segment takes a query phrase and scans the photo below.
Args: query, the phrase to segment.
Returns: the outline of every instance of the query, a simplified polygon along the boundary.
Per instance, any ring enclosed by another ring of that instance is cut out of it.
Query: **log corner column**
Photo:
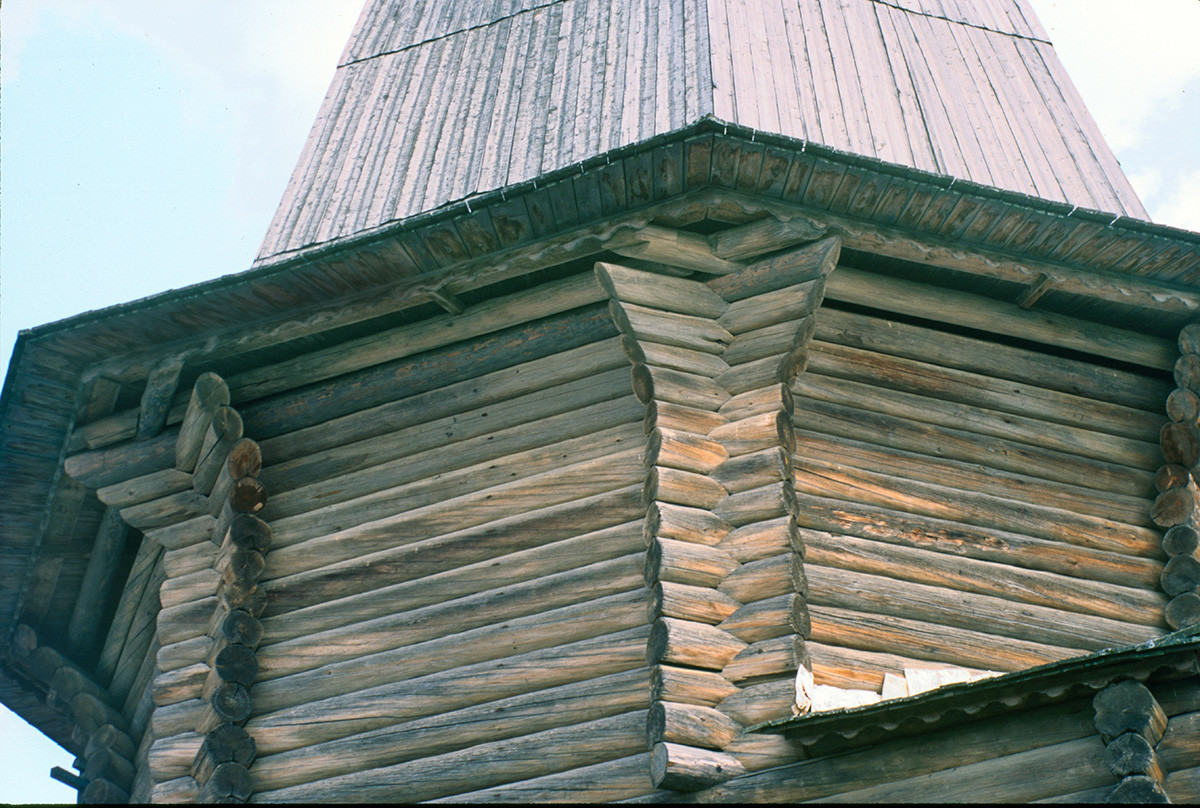
[[[1099,692],[1093,699],[1094,723],[1105,745],[1105,760],[1111,771],[1120,779],[1107,802],[1126,803],[1170,803],[1164,789],[1165,771],[1155,749],[1162,738],[1167,726],[1167,716],[1150,691],[1141,683],[1131,680],[1114,682]]]
[[[1173,371],[1177,388],[1167,397],[1166,409],[1169,421],[1161,431],[1161,447],[1165,464],[1155,477],[1159,493],[1152,510],[1152,518],[1157,525],[1164,529],[1163,548],[1169,558],[1160,577],[1162,589],[1170,599],[1165,608],[1164,619],[1172,629],[1177,630],[1200,624],[1200,490],[1196,487],[1200,475],[1200,322],[1183,327],[1178,339],[1180,354]]]

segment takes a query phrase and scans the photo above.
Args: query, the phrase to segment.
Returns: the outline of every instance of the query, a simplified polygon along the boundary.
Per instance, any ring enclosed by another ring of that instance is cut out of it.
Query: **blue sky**
[[[290,174],[363,0],[9,0],[0,9],[0,305],[0,374],[5,372],[17,330],[248,269]],[[1200,35],[1200,3],[1190,0],[1031,0],[1069,72],[1155,221],[1200,230],[1200,61],[1194,54]],[[75,792],[48,779],[51,765],[70,766],[71,757],[9,715],[0,715],[0,802],[73,801]]]

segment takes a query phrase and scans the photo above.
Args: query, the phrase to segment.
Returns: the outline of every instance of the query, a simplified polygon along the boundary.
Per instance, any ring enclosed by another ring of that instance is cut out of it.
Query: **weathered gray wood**
[[[802,758],[804,754],[801,747],[794,745],[782,736],[762,733],[747,733],[738,737],[727,746],[724,752],[736,758],[748,772],[757,771],[793,763]]]
[[[1164,610],[1165,620],[1171,628],[1177,630],[1200,624],[1200,594],[1192,592],[1186,592],[1171,599]]]
[[[248,800],[253,790],[253,782],[246,767],[242,763],[232,762],[224,762],[215,767],[207,782],[200,787],[200,802],[244,802]]]
[[[656,501],[689,507],[712,510],[726,497],[726,491],[722,486],[708,475],[691,472],[665,466],[653,466],[647,473],[643,491],[643,500],[647,506]]]
[[[576,723],[588,722],[648,707],[648,671],[643,667],[471,706],[445,713],[441,712],[341,738],[310,745],[259,759],[251,769],[258,789],[266,791],[446,753],[478,744],[513,738]]]
[[[646,653],[651,664],[663,663],[719,671],[731,659],[745,647],[745,643],[721,629],[703,624],[663,617],[653,623]]]
[[[300,786],[256,793],[256,799],[268,801],[329,800],[351,792],[364,801],[386,801],[401,793],[406,800],[417,801],[452,795],[525,777],[544,775],[593,764],[643,751],[645,709],[611,717],[537,732],[517,738],[479,744],[463,750],[331,778]],[[557,754],[545,755],[546,749],[555,749]]]
[[[614,247],[612,251],[627,257],[654,262],[713,275],[726,275],[740,271],[742,266],[714,255],[708,241],[701,236],[671,229],[648,225],[637,232],[640,241],[631,245]]]
[[[137,428],[135,436],[137,440],[146,440],[159,434],[166,425],[173,398],[179,383],[184,363],[180,357],[170,357],[159,362],[149,374],[140,403]]]
[[[184,776],[190,777],[191,764],[203,742],[203,736],[195,732],[186,732],[174,736],[157,738],[149,748],[148,761],[154,781],[160,783]]]
[[[709,432],[709,437],[722,443],[731,457],[735,457],[768,448],[780,446],[787,448],[794,446],[795,441],[793,424],[790,417],[782,411],[770,411],[714,427]]]
[[[660,743],[651,748],[651,779],[656,788],[687,792],[700,790],[743,774],[745,769],[736,757],[712,750],[692,748],[682,744]]]
[[[109,506],[105,511],[89,556],[83,579],[80,585],[68,630],[68,643],[77,656],[89,655],[100,638],[99,631],[104,612],[95,605],[108,602],[112,587],[121,583],[115,580],[128,537],[128,527],[121,519],[116,509]]]
[[[688,542],[666,539],[657,539],[648,544],[645,556],[645,578],[647,585],[662,581],[701,587],[715,587],[737,566],[737,562],[719,548]]]
[[[1151,777],[1136,775],[1124,779],[1114,788],[1107,801],[1111,803],[1132,803],[1143,804],[1168,803],[1172,801],[1164,790],[1162,781]]]
[[[172,467],[115,483],[98,489],[96,493],[101,502],[114,507],[120,508],[143,503],[186,490],[192,486],[191,476]]]
[[[812,665],[806,642],[803,638],[793,634],[761,640],[749,645],[728,662],[722,672],[723,676],[733,683],[761,677],[785,675],[792,678],[800,665],[812,669]]]
[[[820,303],[824,289],[824,280],[819,279],[804,281],[733,302],[716,321],[734,336],[757,330],[786,321],[799,325],[799,321],[813,312]],[[787,348],[787,343],[781,346],[781,351]]]
[[[1190,592],[1200,594],[1200,560],[1192,554],[1186,555],[1176,555],[1169,560],[1164,567],[1160,580],[1164,592],[1171,597]]]
[[[793,515],[796,510],[796,490],[793,483],[789,480],[770,484],[731,494],[717,504],[713,509],[714,513],[735,527],[775,519],[782,516]]]
[[[738,690],[723,675],[714,672],[664,665],[655,665],[651,671],[650,696],[652,700],[673,702],[681,704],[692,704],[713,707]]]
[[[762,253],[775,251],[800,242],[814,241],[824,235],[826,230],[803,219],[780,220],[773,217],[768,217],[758,221],[725,230],[710,236],[709,241],[715,254],[723,258],[734,260],[750,258]]]
[[[255,683],[254,708],[260,714],[278,711],[302,703],[378,686],[386,683],[492,659],[499,653],[518,653],[570,642],[644,624],[647,602],[646,591],[640,586],[634,591],[600,598],[441,637],[414,645],[359,657],[276,679]]]
[[[150,800],[155,803],[176,804],[185,804],[196,803],[199,799],[199,786],[191,776],[187,775],[155,784],[150,793]]]
[[[647,744],[651,746],[661,742],[675,743],[708,749],[721,750],[741,732],[741,726],[723,713],[710,707],[698,705],[656,701],[650,705],[646,727]]]
[[[129,525],[145,532],[181,523],[207,512],[207,499],[202,495],[190,489],[161,498],[120,509],[120,516]]]
[[[647,433],[656,426],[699,434],[711,434],[712,430],[727,423],[727,419],[711,411],[665,401],[653,400],[646,403],[645,417],[644,421]]]
[[[205,634],[175,643],[162,645],[157,655],[157,663],[160,671],[171,671],[201,662],[207,659],[213,643],[213,639]]]
[[[785,480],[790,480],[792,476],[792,452],[781,447],[769,447],[769,448],[728,459],[712,471],[711,476],[730,493],[736,493]]]
[[[1167,775],[1164,785],[1164,789],[1172,801],[1180,804],[1195,803],[1200,801],[1200,766],[1173,771]]]
[[[152,688],[154,704],[160,708],[198,697],[201,688],[209,670],[207,663],[194,663],[171,671],[160,671],[154,676]]]
[[[714,319],[699,317],[613,300],[609,306],[609,313],[620,332],[642,343],[657,343],[720,355],[732,339],[732,335]]]
[[[796,695],[795,675],[791,674],[744,686],[720,704],[720,710],[743,724],[749,725],[788,717],[794,714]]]
[[[684,506],[663,502],[653,502],[648,505],[643,531],[647,543],[656,538],[672,539],[711,546],[717,546],[730,531],[730,526],[709,510]]]
[[[783,383],[749,391],[733,396],[719,408],[719,413],[731,421],[735,421],[769,412],[783,411],[790,413],[794,407],[794,400],[789,387]]]
[[[651,400],[714,412],[729,398],[729,393],[716,382],[707,377],[666,368],[643,365],[634,365],[632,373],[632,387],[641,402],[648,404]],[[703,435],[704,430],[688,430]]]
[[[200,375],[194,384],[175,445],[175,468],[184,472],[190,472],[194,469],[200,453],[202,444],[214,411],[220,406],[227,406],[230,402],[230,391],[223,379],[214,373],[207,372]]]
[[[650,614],[651,620],[663,616],[715,625],[737,610],[740,603],[722,592],[705,586],[698,586],[660,581],[650,586],[651,597]]]
[[[609,297],[628,303],[694,316],[715,319],[726,309],[727,303],[701,282],[673,277],[602,262],[597,262],[594,270],[598,281]]]
[[[166,738],[188,732],[194,731],[207,706],[207,702],[200,698],[199,686],[194,697],[173,704],[162,706],[154,711],[150,724],[150,732],[154,738]],[[209,666],[205,665],[205,678],[208,674]]]
[[[746,563],[726,576],[719,586],[720,590],[743,604],[791,593],[807,595],[808,585],[802,560],[798,554],[789,550],[780,554]]]
[[[632,799],[654,793],[647,777],[650,765],[650,752],[641,753],[563,772],[464,793],[439,800],[431,800],[432,803],[501,802],[524,804],[539,801],[554,803],[582,802],[587,803],[606,803]]]
[[[213,569],[207,568],[180,576],[167,578],[163,583],[160,589],[160,605],[164,608],[172,608],[189,602],[216,595],[218,583],[220,579],[220,573]]]
[[[1144,737],[1135,732],[1127,732],[1118,736],[1108,743],[1105,750],[1105,760],[1113,774],[1120,778],[1136,775],[1142,775],[1161,783],[1165,774],[1163,764],[1156,754],[1154,749]]]
[[[1167,725],[1167,716],[1152,694],[1143,684],[1130,680],[1125,680],[1108,686],[1093,697],[1093,706],[1095,710],[1095,725],[1106,744],[1125,732],[1135,732],[1143,737],[1153,746],[1160,742]]]
[[[251,719],[247,726],[256,738],[260,755],[270,755],[360,733],[420,717],[443,713],[633,669],[644,666],[648,627],[643,623],[632,628],[513,655],[455,667],[323,699],[303,702],[293,707]]]
[[[728,533],[718,545],[743,564],[782,554],[792,550],[803,553],[804,547],[799,538],[794,520],[789,515],[774,518],[741,526]]]
[[[748,644],[791,634],[807,637],[811,631],[811,624],[805,599],[797,594],[790,593],[745,604],[723,621],[718,627]]]
[[[645,455],[646,466],[663,466],[699,474],[708,474],[728,459],[728,454],[720,443],[701,435],[657,427],[648,434]]]
[[[631,362],[666,368],[715,379],[729,370],[729,365],[722,357],[706,352],[684,347],[646,341],[638,343],[630,338],[622,337],[622,343]]]
[[[1200,534],[1193,525],[1181,524],[1172,527],[1166,531],[1163,537],[1163,549],[1169,556],[1194,555],[1200,547]]]
[[[752,263],[736,274],[713,279],[707,282],[708,286],[728,301],[737,301],[763,294],[791,285],[827,276],[835,267],[840,254],[841,243],[839,237],[830,237],[809,245]]]

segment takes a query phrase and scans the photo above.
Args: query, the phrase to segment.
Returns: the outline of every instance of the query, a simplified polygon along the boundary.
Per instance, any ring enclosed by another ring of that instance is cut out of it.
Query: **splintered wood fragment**
[[[728,459],[728,454],[720,443],[701,435],[675,430],[656,427],[648,436],[645,462],[647,466],[664,466],[700,474],[707,474]]]
[[[1167,716],[1150,691],[1140,682],[1125,680],[1113,684],[1102,690],[1092,699],[1095,712],[1094,723],[1106,745],[1122,733],[1133,732],[1139,734],[1152,746],[1157,745],[1167,725]]]
[[[664,466],[656,466],[651,468],[647,474],[643,495],[643,501],[648,506],[651,502],[658,501],[684,506],[711,510],[726,497],[725,489],[717,482],[706,475]]]
[[[803,242],[809,242],[821,238],[826,232],[825,228],[803,218],[784,220],[769,217],[755,222],[731,228],[709,236],[709,241],[715,254],[720,257],[731,260],[743,260],[763,253],[776,251]]]
[[[737,687],[732,684],[721,674],[715,672],[683,668],[667,665],[659,665],[652,668],[650,693],[653,700],[714,707],[732,694],[737,692]]]
[[[230,402],[230,395],[228,387],[222,378],[215,373],[207,372],[199,376],[194,385],[175,445],[175,466],[179,471],[192,472],[199,457],[202,445],[214,412],[221,406],[227,406]]]
[[[791,634],[806,638],[811,634],[811,623],[805,599],[797,594],[785,594],[746,604],[717,626],[748,644]]]
[[[137,440],[144,440],[159,434],[166,425],[169,410],[178,385],[183,367],[183,360],[177,357],[165,359],[153,368],[149,376],[140,403],[136,436]]]
[[[1162,763],[1156,754],[1153,746],[1141,735],[1135,732],[1128,732],[1118,736],[1107,744],[1105,751],[1105,761],[1113,773],[1120,778],[1136,775],[1144,775],[1161,783],[1165,775]]]
[[[737,567],[737,562],[725,552],[715,547],[668,539],[656,539],[648,545],[646,553],[645,574],[647,585],[660,581],[715,588],[729,572]]]
[[[654,262],[713,275],[727,275],[742,270],[743,266],[716,256],[705,238],[689,233],[648,225],[637,233],[640,241],[631,245],[614,247],[613,252],[627,257]]]
[[[1193,592],[1187,592],[1172,598],[1167,605],[1164,612],[1165,620],[1172,629],[1178,630],[1200,624],[1200,595]]]
[[[727,303],[702,283],[602,262],[595,264],[596,276],[601,286],[610,297],[628,303],[699,317],[716,318],[726,309]]]
[[[1168,596],[1173,597],[1190,592],[1195,593],[1200,593],[1200,561],[1193,555],[1176,555],[1167,562],[1160,577],[1162,588]]]
[[[663,616],[715,625],[719,623],[739,608],[741,604],[727,595],[709,587],[660,581],[650,586],[651,596],[649,611],[651,620]]]
[[[664,617],[657,620],[652,624],[647,647],[647,658],[651,665],[663,663],[719,671],[739,652],[746,647],[745,643],[728,633],[712,626]]]
[[[1160,435],[1160,442],[1164,459],[1169,463],[1176,463],[1188,467],[1195,465],[1200,458],[1200,438],[1195,427],[1189,424],[1173,421],[1163,426]]]
[[[1177,388],[1169,394],[1166,403],[1166,412],[1171,421],[1192,426],[1200,425],[1200,397],[1192,390]]]
[[[656,744],[651,751],[651,781],[656,788],[687,792],[696,791],[721,783],[745,773],[745,769],[737,758],[721,752],[690,747],[684,745],[664,742]]]
[[[656,501],[648,504],[644,527],[644,535],[648,543],[656,538],[671,539],[711,546],[717,545],[730,531],[730,526],[707,509],[691,507]]]
[[[677,743],[709,749],[721,750],[741,732],[740,724],[713,708],[700,705],[656,701],[651,705],[647,718],[647,741],[650,746],[662,742]]]

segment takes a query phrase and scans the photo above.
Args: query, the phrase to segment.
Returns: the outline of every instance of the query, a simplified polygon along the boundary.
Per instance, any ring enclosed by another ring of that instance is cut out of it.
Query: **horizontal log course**
[[[934,294],[926,284],[844,267],[831,276],[826,294],[831,299],[963,326],[1050,345],[1073,349],[1089,355],[1102,356],[1152,368],[1169,369],[1174,361],[1175,347],[1158,338],[1080,320],[1067,316],[1017,308],[1007,303],[940,287]]]
[[[663,401],[654,400],[646,403],[644,419],[645,431],[648,432],[657,426],[700,434],[708,434],[713,429],[727,423],[727,419],[710,410],[701,409]]]
[[[815,461],[876,470],[887,469],[890,474],[924,482],[1042,504],[1050,504],[1079,513],[1108,519],[1143,528],[1154,526],[1147,505],[1148,490],[1137,496],[1100,491],[1096,489],[998,469],[981,455],[976,462],[924,454],[928,449],[913,451],[868,443],[848,437],[835,437],[806,429],[796,429],[796,456]]]
[[[1187,592],[1170,599],[1164,611],[1164,616],[1167,623],[1171,628],[1177,630],[1200,624],[1200,594],[1192,592]]]
[[[865,351],[814,339],[809,345],[809,372],[821,376],[880,387],[895,391],[1034,419],[1108,434],[1115,437],[1132,437],[1145,442],[1157,442],[1162,426],[1162,416],[1158,413],[973,373],[935,365],[929,363]],[[796,384],[804,382],[804,377],[799,377]]]
[[[741,732],[741,725],[718,710],[700,705],[656,701],[650,705],[646,727],[647,742],[650,746],[662,742],[676,743],[708,749],[721,750]]]
[[[340,662],[427,642],[450,635],[500,624],[504,621],[536,615],[603,597],[618,595],[639,587],[643,553],[636,553],[502,587],[410,610],[394,607],[392,613],[362,621],[351,614],[341,626],[261,647],[258,652],[259,679],[265,681]]]
[[[641,402],[648,404],[651,400],[714,412],[731,396],[727,390],[709,377],[666,368],[646,365],[632,365],[632,389]],[[702,435],[705,430],[688,430]]]
[[[128,524],[143,531],[151,531],[155,529],[174,525],[207,513],[207,498],[191,489],[120,509],[121,518]]]
[[[812,604],[868,611],[968,629],[981,629],[993,634],[1059,647],[1097,651],[1116,645],[1135,645],[1161,636],[1161,628],[1126,623],[1088,615],[1069,613],[1056,608],[1017,603],[1001,598],[957,591],[881,576],[817,565],[811,558],[804,567],[811,586],[809,598]]]
[[[637,484],[555,505],[536,507],[522,513],[393,548],[359,556],[268,581],[269,603],[265,613],[268,617],[370,591],[464,568],[508,553],[534,551],[543,546],[582,536],[642,517],[641,485]],[[271,573],[272,554],[269,558],[267,574]]]
[[[609,297],[621,301],[698,317],[716,318],[728,307],[726,301],[702,283],[694,280],[684,279],[630,268],[609,263],[597,262],[594,268],[595,275],[601,287]]]
[[[613,300],[609,303],[608,311],[620,332],[642,343],[647,342],[681,347],[717,355],[721,355],[733,336],[715,320],[705,317],[692,316]]]
[[[212,637],[205,634],[174,643],[161,645],[156,657],[156,663],[160,671],[173,671],[191,665],[204,662],[208,657],[214,642]]]
[[[545,802],[552,803],[582,802],[587,803],[608,803],[655,794],[647,776],[650,765],[650,752],[641,753],[580,768],[455,795],[441,800],[431,800],[432,803],[498,802],[517,803]]]
[[[648,545],[655,538],[671,539],[710,546],[718,545],[730,531],[730,526],[709,510],[656,501],[649,504],[644,522],[643,534]]]
[[[638,342],[631,337],[622,336],[622,344],[631,362],[693,374],[714,379],[729,370],[729,366],[723,357],[714,354],[685,347],[651,342]]]
[[[983,527],[990,527],[1089,548],[1150,558],[1161,558],[1161,536],[1157,531],[1128,525],[1094,516],[1077,514],[1065,509],[1016,500],[819,461],[797,459],[794,482],[798,492],[821,496],[830,496]]]
[[[186,700],[157,708],[153,713],[150,724],[150,731],[154,738],[166,738],[194,731],[208,704],[197,692],[195,696]]]
[[[641,478],[643,473],[639,449],[621,449],[605,455],[423,506],[363,523],[353,512],[340,508],[338,516],[357,523],[341,529],[337,519],[316,524],[310,519],[286,532],[280,523],[273,524],[276,546],[269,555],[265,579],[278,578],[356,557],[513,516],[537,507],[543,508],[621,488]],[[386,499],[380,497],[380,509],[387,508]],[[292,541],[299,536],[312,536],[299,541]]]
[[[982,529],[956,522],[889,509],[797,493],[799,505],[797,520],[801,526],[828,532],[1011,565],[1015,567],[1071,575],[1133,588],[1156,589],[1163,565],[1159,561],[1069,545],[993,529]]]
[[[722,592],[709,587],[659,581],[650,586],[650,605],[649,612],[650,620],[663,616],[713,625],[719,623],[739,608],[740,603]]]
[[[745,604],[720,623],[718,627],[748,644],[791,634],[808,637],[812,628],[805,598],[793,593],[773,597]]]
[[[208,568],[175,577],[166,577],[159,590],[161,608],[169,608],[215,595],[221,575],[218,571]]]
[[[152,688],[154,704],[159,707],[175,704],[198,696],[204,681],[208,674],[209,666],[205,663],[196,663],[173,670],[159,672],[154,676]]]
[[[1160,577],[1160,581],[1164,592],[1171,597],[1190,592],[1200,594],[1200,560],[1193,554],[1177,555],[1168,560]]]
[[[814,311],[821,301],[824,290],[824,280],[809,280],[732,302],[726,310],[716,321],[732,335],[738,335],[771,326],[785,321],[794,323],[806,317]]]
[[[791,634],[758,641],[749,645],[729,661],[722,671],[722,675],[731,682],[740,683],[764,677],[793,676],[800,666],[812,668],[812,664],[806,641],[801,637]]]
[[[1185,769],[1175,770],[1168,774],[1163,785],[1163,789],[1172,801],[1180,804],[1195,803],[1200,800],[1200,766]]]
[[[289,517],[353,500],[359,500],[382,491],[399,491],[403,485],[420,492],[431,480],[446,478],[446,487],[461,490],[484,487],[488,480],[505,480],[494,470],[498,467],[525,469],[527,475],[553,461],[559,446],[566,452],[574,451],[568,441],[594,435],[603,438],[624,427],[636,434],[636,424],[644,412],[630,392],[628,375],[625,371],[620,379],[624,395],[536,421],[536,425],[525,423],[493,431],[463,440],[445,443],[446,433],[442,433],[443,444],[340,475],[327,468],[320,479],[279,492],[274,490],[264,517],[273,523]],[[424,435],[421,440],[429,442],[430,435]],[[494,410],[488,417],[501,415]]]
[[[186,732],[174,736],[157,738],[149,748],[148,762],[154,781],[160,783],[186,776],[190,777],[191,764],[203,743],[203,735],[195,732]]]
[[[258,790],[267,791],[461,750],[477,744],[515,738],[563,726],[599,720],[647,707],[647,670],[643,667],[419,718],[257,759],[251,770]]]
[[[648,225],[637,231],[638,241],[627,246],[614,246],[613,251],[620,255],[717,276],[736,273],[743,269],[742,265],[716,256],[707,239],[699,235],[668,228]]]
[[[1113,788],[1108,801],[1119,803],[1138,803],[1147,804],[1171,802],[1164,789],[1161,780],[1141,775],[1134,775],[1124,779]]]
[[[862,409],[906,420],[953,428],[974,434],[990,436],[1137,469],[1154,469],[1160,464],[1161,450],[1157,440],[1140,440],[1095,430],[1086,420],[1086,410],[1076,410],[1076,424],[1047,421],[1041,417],[993,409],[974,403],[961,403],[931,395],[931,391],[912,393],[901,390],[889,390],[883,396],[877,384],[812,373],[796,379],[792,384],[793,393],[806,399],[834,403],[849,401]]]
[[[736,493],[792,478],[792,452],[782,447],[769,447],[769,448],[727,459],[712,471],[711,476],[730,493]]]
[[[796,694],[795,674],[743,686],[719,705],[720,711],[746,726],[789,717],[795,714]]]
[[[721,541],[718,546],[744,564],[776,556],[792,550],[804,558],[804,547],[794,520],[791,516],[781,516],[770,519],[741,526],[728,533]]]
[[[793,763],[804,757],[803,749],[789,741],[784,736],[761,733],[747,733],[738,737],[727,746],[724,752],[736,758],[748,773]]]
[[[99,489],[170,468],[173,462],[176,430],[169,430],[146,441],[128,442],[68,456],[64,462],[64,470],[72,479],[89,488]]]
[[[758,487],[729,495],[713,508],[714,513],[734,527],[740,527],[748,524],[768,521],[779,517],[794,515],[797,507],[796,490],[791,480],[787,480]]]
[[[179,605],[163,609],[158,613],[156,635],[160,646],[166,647],[205,633],[209,619],[218,602],[217,597],[214,595],[184,602]]]
[[[730,302],[756,296],[805,281],[827,276],[836,266],[841,244],[837,237],[829,237],[793,250],[753,262],[735,274],[709,280],[706,285]]]
[[[1044,706],[1035,712],[1021,711],[969,722],[937,733],[896,738],[840,754],[826,755],[755,773],[719,786],[704,795],[708,801],[751,801],[755,794],[771,793],[774,799],[793,801],[816,800],[844,794],[849,801],[854,790],[880,786],[880,772],[886,772],[892,782],[952,775],[958,767],[1007,759],[1012,767],[1005,776],[1011,780],[1029,781],[1028,771],[1048,772],[1039,759],[1039,750],[1070,742],[1085,742],[1081,748],[1069,747],[1063,754],[1062,765],[1069,770],[1086,759],[1091,773],[1099,772],[1113,782],[1102,761],[1103,748],[1091,723],[1091,710],[1077,702]],[[915,800],[929,799],[931,793],[954,795],[956,799],[970,800],[971,796],[955,791],[934,791],[935,780]],[[1060,783],[1064,794],[1073,789],[1061,780],[1054,781],[1042,796],[1053,796]],[[973,777],[964,774],[961,779],[969,784]],[[1012,757],[1032,751],[1030,758]],[[998,796],[991,798],[1002,800],[1016,797]]]
[[[1188,768],[1197,760],[1200,753],[1200,712],[1189,712],[1170,717],[1162,738],[1154,749],[1166,771],[1172,771]]]
[[[215,412],[220,407],[229,405],[231,400],[229,388],[225,381],[215,373],[205,372],[198,376],[191,390],[175,444],[175,469],[189,473],[193,471],[200,457],[204,440]]]
[[[735,457],[769,448],[779,447],[790,448],[795,445],[794,427],[788,414],[781,411],[771,411],[728,423],[713,429],[708,433],[709,437],[722,443],[731,457]]]
[[[401,648],[365,655],[276,679],[255,683],[255,709],[258,714],[273,712],[307,701],[311,701],[490,659],[501,649],[509,654],[530,651],[644,624],[647,601],[645,589],[639,586],[635,591],[604,597],[445,636]]]
[[[202,554],[215,552],[215,546],[210,549],[200,545],[212,545],[216,521],[213,517],[203,514],[177,524],[144,532],[145,540],[154,542],[165,549],[164,566],[169,568],[172,577],[187,573],[176,571],[182,566],[187,566],[190,573],[199,569],[195,565]]]
[[[555,316],[478,340],[468,341],[324,382],[319,392],[294,390],[241,409],[247,432],[260,442],[264,464],[268,466],[340,445],[388,434],[401,429],[590,376],[598,371],[627,366],[615,327],[604,307],[596,306]]]
[[[728,455],[723,446],[719,443],[702,435],[657,427],[648,434],[645,461],[647,467],[662,466],[702,474],[707,474],[727,460]]]
[[[266,801],[334,800],[349,792],[366,801],[406,800],[416,802],[581,767],[644,751],[645,709],[620,715],[542,731],[516,738],[479,744],[462,750],[340,776],[289,788],[257,792],[256,799]],[[556,754],[546,755],[545,749],[556,749]]]
[[[151,790],[149,798],[151,802],[170,804],[192,804],[199,801],[199,787],[194,779],[189,775],[162,782],[155,783]]]
[[[719,590],[741,603],[750,603],[781,595],[794,593],[803,596],[808,594],[808,584],[802,558],[790,549],[784,553],[746,563],[729,573],[719,586]]]
[[[660,581],[699,587],[714,588],[737,566],[737,562],[720,548],[669,539],[656,539],[647,546],[644,564],[644,573],[647,586]]]
[[[803,370],[807,353],[806,348],[800,347],[781,355],[774,355],[753,361],[735,365],[715,378],[716,382],[732,396],[787,382],[799,371]]]
[[[750,391],[733,396],[719,408],[718,412],[730,421],[735,421],[769,412],[783,411],[790,414],[794,407],[794,399],[789,386],[785,384],[774,384]]]
[[[1025,569],[1000,561],[979,560],[926,549],[805,529],[799,531],[808,549],[806,560],[812,564],[884,576],[947,589],[980,594],[1083,614],[1090,614],[1125,623],[1162,629],[1160,614],[1166,603],[1166,597],[1160,592],[1082,579],[1072,575]]]
[[[719,671],[746,646],[744,642],[717,627],[663,616],[653,623],[646,651],[648,660],[652,665],[665,664]]]
[[[1086,361],[1052,356],[1039,351],[1015,347],[991,340],[960,335],[936,329],[839,309],[835,305],[822,307],[814,337],[822,341],[929,363],[1124,405],[1152,412],[1159,411],[1163,397],[1170,392],[1170,385],[1159,379]]]
[[[1194,556],[1200,548],[1200,534],[1192,524],[1182,524],[1170,527],[1163,535],[1163,549],[1170,556]]]
[[[100,488],[96,492],[98,498],[105,504],[119,509],[141,504],[185,491],[192,486],[191,475],[173,468],[166,468]]]
[[[326,698],[302,702],[290,708],[252,718],[246,727],[255,738],[260,756],[272,755],[412,720],[643,667],[649,628],[643,624],[632,628],[503,657],[473,663]]]
[[[735,335],[722,357],[730,366],[737,366],[771,357],[779,357],[797,347],[803,346],[812,335],[807,327],[802,328],[797,320],[786,320],[781,322],[776,322]]]
[[[459,598],[564,572],[641,551],[644,547],[639,522],[628,523],[585,533],[576,537],[449,569],[431,575],[380,587],[368,576],[355,576],[351,581],[366,591],[325,600],[319,599],[310,606],[280,613],[263,621],[264,641],[271,644],[347,625],[350,620],[360,622]]]
[[[1081,651],[942,625],[914,619],[876,615],[843,608],[812,604],[808,607],[812,628],[811,639],[821,644],[846,646],[863,650],[887,652],[902,648],[912,657],[958,666],[1003,671],[1011,671],[1059,661],[1081,655]]]
[[[734,756],[712,750],[695,748],[680,744],[662,742],[651,748],[651,780],[656,788],[687,792],[698,791],[742,774],[746,771],[740,761]]]
[[[731,228],[709,236],[709,240],[715,254],[723,258],[734,260],[749,258],[801,242],[815,241],[825,234],[826,230],[801,219],[777,219],[772,215],[757,221]]]
[[[643,491],[643,501],[647,506],[656,501],[689,507],[711,510],[725,498],[726,490],[710,476],[664,466],[654,466],[648,470]]]
[[[713,707],[737,691],[737,687],[733,685],[721,674],[715,672],[665,665],[656,665],[651,670],[650,697],[652,701],[662,701]]]

